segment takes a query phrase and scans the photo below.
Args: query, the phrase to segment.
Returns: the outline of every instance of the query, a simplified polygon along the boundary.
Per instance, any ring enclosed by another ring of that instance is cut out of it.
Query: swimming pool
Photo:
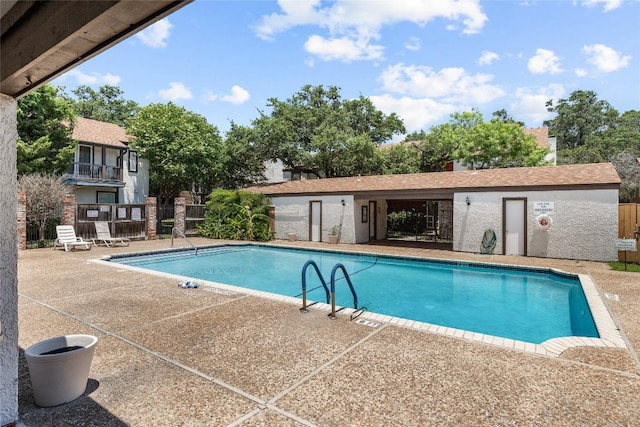
[[[341,252],[286,248],[257,245],[231,245],[200,249],[196,257],[193,251],[174,252],[111,258],[111,262],[198,279],[221,283],[293,297],[301,297],[302,266],[309,260],[313,260],[328,283],[334,266],[338,263],[344,264],[357,293],[359,307],[366,307],[367,311],[474,332],[538,344],[552,338],[569,336],[598,337],[598,333],[578,278],[574,275],[544,269],[524,268],[386,256],[366,255]],[[325,292],[315,272],[311,267],[307,272],[308,299],[325,303]],[[342,275],[338,273],[336,283],[337,305],[353,307],[353,298]]]

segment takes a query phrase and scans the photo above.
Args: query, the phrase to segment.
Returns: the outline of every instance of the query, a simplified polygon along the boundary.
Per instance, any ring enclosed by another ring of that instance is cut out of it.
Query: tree
[[[640,180],[640,165],[637,160],[637,155],[627,151],[623,151],[610,156],[609,160],[614,166],[622,181],[619,193],[619,202],[628,202],[636,196]]]
[[[17,144],[17,166],[19,175],[38,172],[45,174],[62,174],[67,170],[73,159],[75,151],[75,143],[72,138],[74,114],[69,104],[59,93],[58,89],[50,85],[45,85],[18,101],[17,114],[18,139]]]
[[[254,184],[264,180],[265,163],[266,158],[255,143],[256,138],[254,129],[250,127],[242,126],[236,124],[232,122],[230,130],[226,133],[224,142],[219,156],[221,175],[220,179],[218,183],[220,187],[227,189],[234,189],[246,187],[248,185]]]
[[[522,126],[517,122],[505,118],[506,112],[488,122],[484,122],[481,113],[475,109],[470,112],[458,112],[451,114],[449,122],[431,128],[429,133],[412,134],[406,139],[421,138],[420,142],[415,144],[421,153],[421,168],[422,172],[437,171],[445,171],[448,164],[456,160],[472,169],[498,168],[524,166],[536,166],[544,164],[544,158],[548,150],[539,146],[534,136],[525,134]]]
[[[205,118],[172,103],[166,104],[152,104],[141,108],[137,115],[129,121],[127,129],[132,138],[131,145],[138,150],[140,157],[148,159],[150,167],[150,186],[158,196],[162,204],[168,203],[169,199],[178,195],[180,191],[191,188],[193,184],[201,185],[205,188],[214,188],[221,179],[220,164],[217,154],[221,152],[222,142],[216,127],[208,123]]]
[[[124,128],[129,120],[136,114],[140,107],[136,102],[129,100],[125,100],[123,97],[124,92],[117,86],[106,85],[99,88],[97,92],[87,85],[82,85],[71,91],[77,99],[69,97],[72,107],[78,116],[82,117],[116,124]]]
[[[34,225],[38,228],[40,241],[44,241],[47,227],[56,217],[56,211],[63,203],[64,197],[72,192],[72,188],[62,183],[62,177],[50,174],[34,173],[30,173],[21,176],[18,180],[18,191],[26,194],[26,214],[27,222]]]
[[[421,172],[421,152],[416,145],[416,142],[403,142],[379,149],[383,159],[383,174],[402,174],[417,173]]]
[[[561,99],[554,105],[553,100],[548,100],[546,104],[548,112],[557,113],[553,119],[544,121],[544,125],[549,127],[549,133],[557,138],[557,147],[558,151],[574,149],[585,145],[589,136],[605,131],[615,124],[619,114],[607,101],[599,100],[596,93],[592,91],[577,90],[571,93],[568,99]]]
[[[518,123],[508,123],[497,120],[492,120],[488,122],[480,123],[469,129],[458,151],[458,157],[462,164],[472,169],[479,169],[538,166],[544,164],[544,158],[549,150],[539,146],[534,136],[525,134],[523,128]]]
[[[301,90],[285,101],[281,101],[276,98],[269,98],[267,105],[271,110],[270,115],[262,112],[260,117],[253,122],[261,149],[270,160],[280,159],[287,167],[301,167],[314,171],[318,174],[327,177],[375,173],[379,168],[373,171],[369,169],[372,165],[361,156],[371,149],[368,141],[376,146],[391,138],[395,134],[403,133],[405,129],[400,118],[394,114],[387,116],[375,108],[370,100],[362,96],[356,99],[342,101],[338,87],[333,86],[329,87],[305,85]],[[342,166],[343,161],[341,156],[346,156],[353,166],[346,168]]]
[[[504,123],[514,123],[524,128],[525,127],[525,123],[520,121],[517,121],[511,117],[505,109],[501,109],[494,112],[493,111],[492,117],[493,115],[492,120],[497,120]]]

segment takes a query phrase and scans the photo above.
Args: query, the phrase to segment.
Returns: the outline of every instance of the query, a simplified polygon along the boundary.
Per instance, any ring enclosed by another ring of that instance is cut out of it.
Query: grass
[[[613,270],[619,271],[636,272],[640,272],[640,265],[633,263],[626,263],[626,266],[624,262],[614,261],[616,262],[610,262],[609,265]]]

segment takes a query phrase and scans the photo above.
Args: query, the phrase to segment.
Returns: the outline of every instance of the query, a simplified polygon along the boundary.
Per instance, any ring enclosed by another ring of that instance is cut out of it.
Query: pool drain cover
[[[608,299],[614,301],[619,301],[619,296],[617,294],[605,293],[604,296]]]
[[[370,321],[363,319],[360,319],[356,320],[356,323],[375,328],[378,326],[378,323]]]

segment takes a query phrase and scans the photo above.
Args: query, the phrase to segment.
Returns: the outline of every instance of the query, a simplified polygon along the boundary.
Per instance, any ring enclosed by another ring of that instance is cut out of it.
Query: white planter
[[[86,335],[67,335],[41,341],[27,348],[25,353],[36,405],[43,407],[48,407],[60,405],[76,399],[82,395],[86,388],[95,346],[98,340],[96,336]]]
[[[328,237],[330,245],[331,244],[337,244],[339,239],[339,236],[337,235],[329,235]]]

